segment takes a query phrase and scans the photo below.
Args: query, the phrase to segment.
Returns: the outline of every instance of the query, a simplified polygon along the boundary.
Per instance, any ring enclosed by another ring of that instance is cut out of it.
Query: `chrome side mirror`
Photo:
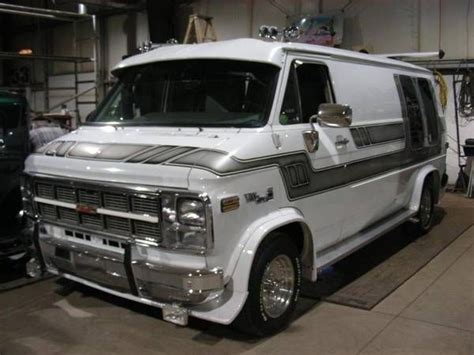
[[[317,122],[322,126],[337,128],[350,126],[352,122],[352,110],[350,106],[346,105],[325,103],[319,105],[318,110],[317,118]],[[314,116],[309,119],[311,120]]]

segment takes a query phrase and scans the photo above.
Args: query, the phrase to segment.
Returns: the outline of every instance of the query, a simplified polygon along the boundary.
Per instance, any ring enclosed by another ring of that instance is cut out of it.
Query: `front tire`
[[[249,294],[242,310],[233,324],[239,331],[256,336],[268,336],[276,333],[287,327],[292,317],[299,294],[301,283],[301,268],[298,250],[286,234],[279,232],[274,232],[262,243],[257,252],[253,262],[249,280]]]

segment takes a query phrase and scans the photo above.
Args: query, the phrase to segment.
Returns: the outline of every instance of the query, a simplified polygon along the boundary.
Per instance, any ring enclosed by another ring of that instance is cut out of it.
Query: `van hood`
[[[261,136],[268,136],[265,129],[256,130],[226,129],[171,128],[153,127],[93,127],[86,126],[59,138],[38,150],[35,154],[30,155],[26,162],[25,171],[30,174],[49,175],[69,179],[79,179],[128,184],[180,188],[189,188],[189,176],[194,164],[179,164],[174,162],[185,156],[205,150],[218,151],[225,154],[235,155],[249,147],[248,139],[261,140]]]

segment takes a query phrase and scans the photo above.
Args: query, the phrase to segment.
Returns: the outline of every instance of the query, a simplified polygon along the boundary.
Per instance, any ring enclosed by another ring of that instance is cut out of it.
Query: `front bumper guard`
[[[173,302],[179,302],[193,304],[198,304],[208,300],[211,295],[217,296],[219,292],[223,290],[224,286],[223,273],[222,269],[202,270],[195,270],[167,267],[150,263],[146,261],[132,261],[132,270],[138,290],[138,294],[154,299],[158,299]]]
[[[38,239],[44,262],[48,271],[76,281],[81,278],[85,284],[108,291],[113,291],[131,296],[137,301],[144,300],[154,303],[162,308],[166,305],[173,305],[174,312],[169,312],[169,306],[166,313],[175,317],[177,313],[182,314],[182,305],[191,306],[204,303],[219,296],[224,290],[223,270],[219,268],[208,270],[196,270],[166,266],[154,264],[134,256],[138,255],[135,245],[128,243],[123,252],[115,252],[96,248],[43,234]]]

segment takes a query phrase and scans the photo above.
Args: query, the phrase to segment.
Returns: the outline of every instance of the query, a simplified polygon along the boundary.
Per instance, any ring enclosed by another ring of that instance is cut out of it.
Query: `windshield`
[[[200,127],[205,126],[234,127],[259,127],[265,125],[271,105],[279,68],[270,64],[224,60],[181,60],[179,61],[159,62],[125,69],[118,74],[119,81],[100,106],[96,114],[89,119],[88,123],[108,123],[130,125],[188,126]]]

